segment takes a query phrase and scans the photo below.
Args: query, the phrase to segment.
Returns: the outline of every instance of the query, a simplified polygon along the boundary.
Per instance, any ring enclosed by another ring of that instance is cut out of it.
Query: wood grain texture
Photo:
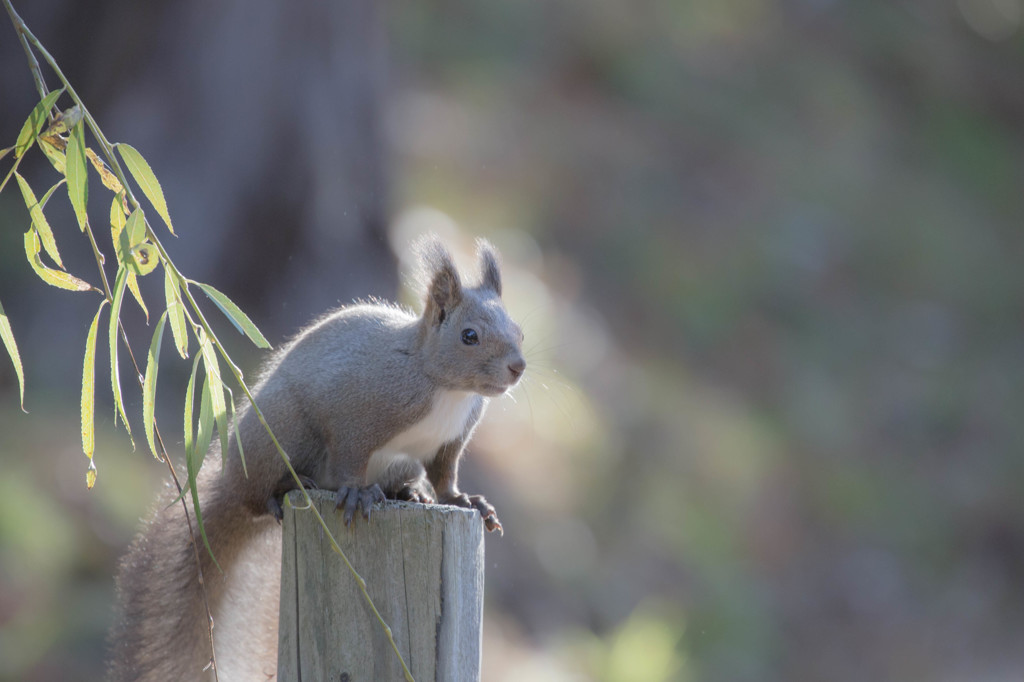
[[[391,630],[404,659],[417,682],[479,679],[483,606],[484,558],[483,525],[478,513],[454,507],[391,502],[374,510],[369,523],[360,517],[347,529],[334,508],[333,494],[313,490],[314,501],[344,552],[367,584],[367,589]],[[279,640],[278,679],[307,682],[349,680],[353,682],[403,680],[401,667],[381,627],[341,558],[335,554],[313,515],[301,509],[301,497],[293,492],[285,509]]]

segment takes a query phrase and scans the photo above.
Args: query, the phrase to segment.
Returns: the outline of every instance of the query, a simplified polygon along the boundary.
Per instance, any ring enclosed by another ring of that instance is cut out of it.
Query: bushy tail
[[[117,581],[118,615],[111,633],[109,677],[112,682],[146,682],[213,679],[212,673],[204,673],[212,657],[206,608],[188,525],[180,500],[171,505],[177,494],[167,491],[119,565]],[[228,488],[218,469],[208,464],[200,474],[198,485],[205,529],[220,568],[210,558],[192,518],[208,601],[214,618],[216,654],[220,681],[273,679],[276,663],[280,560],[280,532],[269,517],[255,518],[220,488]]]

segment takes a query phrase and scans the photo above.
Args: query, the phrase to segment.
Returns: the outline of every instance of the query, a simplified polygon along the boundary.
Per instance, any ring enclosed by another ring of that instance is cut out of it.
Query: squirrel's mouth
[[[494,397],[501,395],[507,392],[517,382],[513,382],[505,385],[499,384],[488,384],[482,387],[480,391],[483,395]]]

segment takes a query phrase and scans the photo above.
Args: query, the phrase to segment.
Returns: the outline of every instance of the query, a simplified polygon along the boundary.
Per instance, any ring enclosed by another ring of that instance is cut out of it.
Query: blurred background
[[[560,681],[1024,680],[1024,362],[1024,192],[1024,49],[1021,0],[685,0],[424,1],[162,2],[35,0],[15,3],[112,139],[140,148],[162,182],[179,237],[163,239],[181,269],[236,299],[276,345],[329,307],[371,294],[416,301],[403,285],[409,238],[433,229],[468,259],[475,235],[492,239],[504,254],[507,306],[525,327],[529,380],[492,406],[467,458],[464,488],[484,493],[499,509],[506,535],[488,538],[484,679]],[[18,410],[16,378],[6,357],[0,360],[0,680],[93,680],[99,678],[116,564],[166,469],[112,427],[112,404],[99,351],[97,486],[86,491],[77,416],[83,344],[98,297],[46,288],[27,268],[21,242],[29,219],[16,189],[0,194],[0,293],[27,365],[26,415]],[[0,21],[0,146],[11,145],[38,96],[13,29]],[[188,368],[164,348],[157,417],[180,453],[180,409]],[[64,201],[47,210],[70,271],[95,282],[95,265]],[[39,194],[57,178],[35,151],[21,167]],[[138,307],[126,300],[124,316],[141,354],[151,334]],[[262,359],[223,323],[223,335],[251,376]],[[146,279],[142,290],[156,309],[162,282]],[[104,225],[107,204],[92,203],[93,224]],[[140,425],[141,404],[133,387],[129,408]]]

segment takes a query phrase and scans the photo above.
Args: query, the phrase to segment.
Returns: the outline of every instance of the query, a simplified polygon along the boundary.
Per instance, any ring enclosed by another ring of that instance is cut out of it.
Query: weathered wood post
[[[369,523],[360,517],[347,529],[334,508],[333,495],[325,491],[311,491],[311,496],[346,555],[367,584],[367,590],[392,632],[398,648],[417,682],[478,680],[480,672],[484,569],[483,525],[477,513],[453,507],[390,502],[372,513]],[[313,515],[285,504],[283,536],[278,665],[278,679],[282,682],[350,681],[369,682],[404,680],[396,655],[346,565],[333,550]],[[290,498],[292,505],[302,507],[302,498],[293,491]]]

